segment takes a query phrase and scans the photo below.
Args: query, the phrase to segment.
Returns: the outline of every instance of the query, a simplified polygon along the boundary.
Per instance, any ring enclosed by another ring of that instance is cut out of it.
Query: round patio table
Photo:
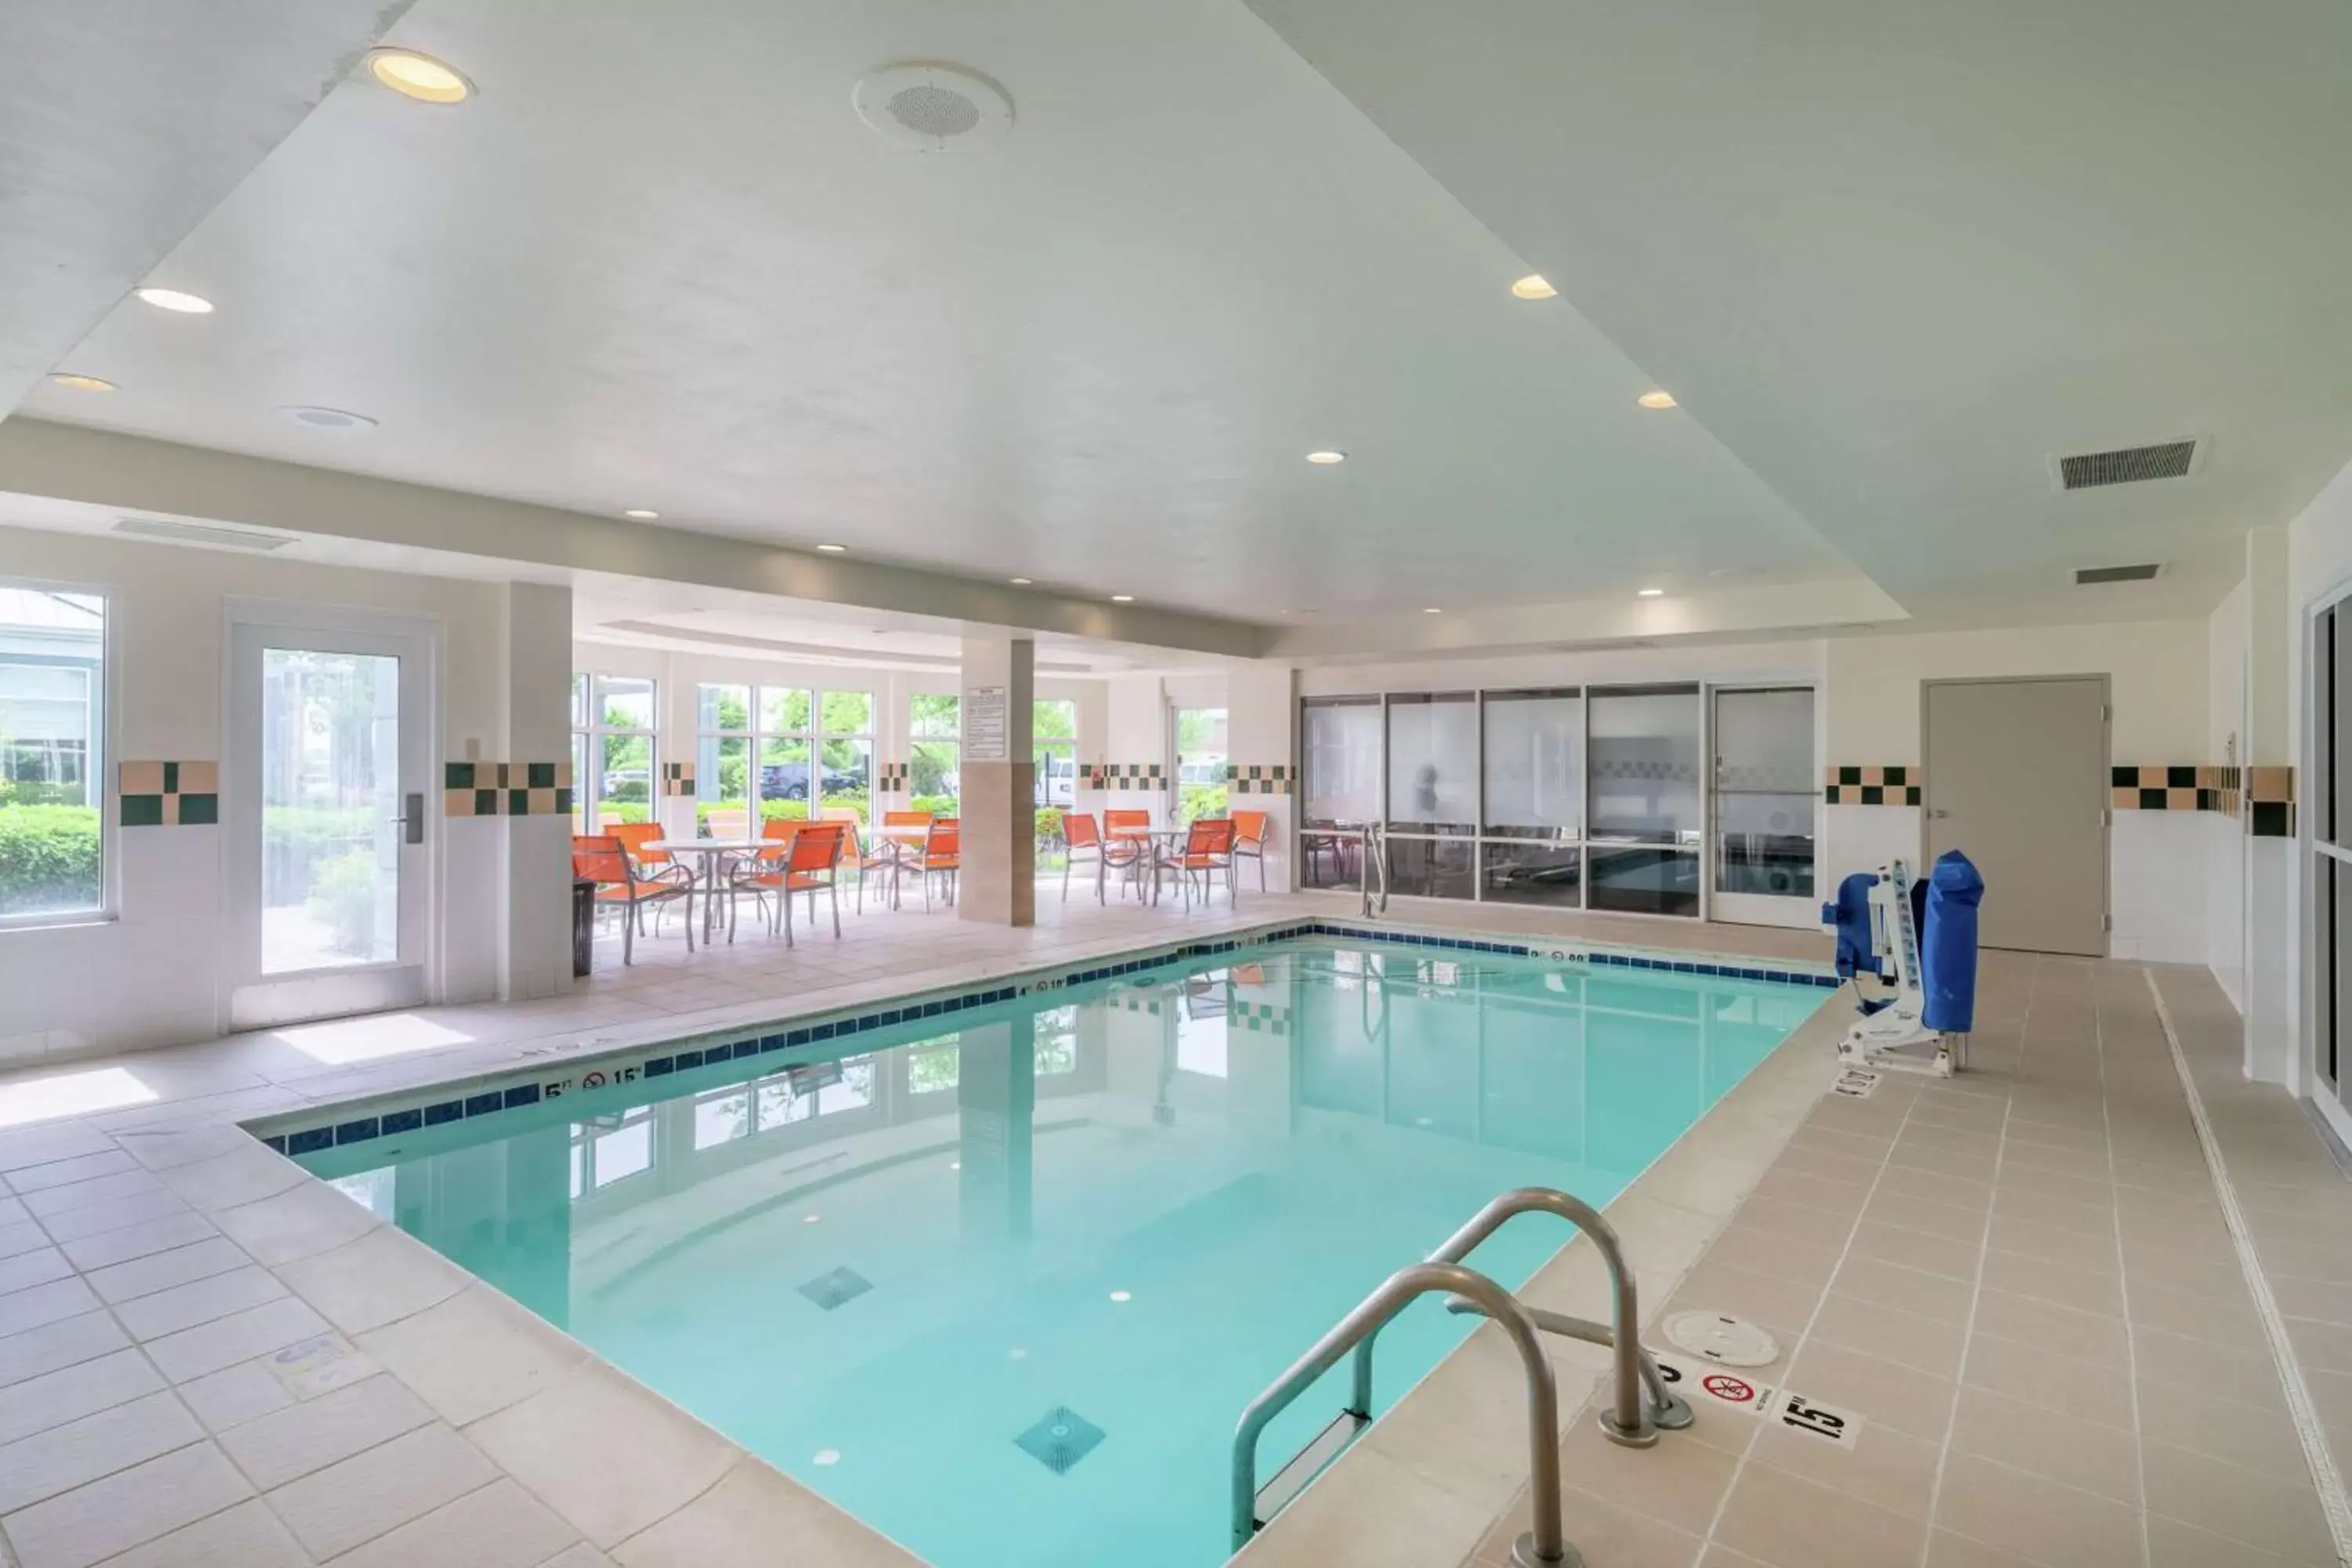
[[[779,847],[783,841],[761,838],[699,838],[651,840],[642,847],[674,857],[695,856],[700,863],[697,879],[702,884],[705,899],[703,939],[707,944],[714,938],[717,894],[727,858]]]

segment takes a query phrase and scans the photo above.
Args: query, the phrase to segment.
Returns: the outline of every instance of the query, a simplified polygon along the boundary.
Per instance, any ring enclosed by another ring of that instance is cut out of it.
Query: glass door
[[[246,1027],[414,1004],[425,1000],[432,823],[430,639],[419,630],[245,623],[234,626],[230,747],[223,782],[230,847],[229,927],[241,957],[231,1003],[233,1026]]]
[[[1647,688],[1592,688],[1588,694],[1588,908],[1596,910],[1694,916],[1701,914],[1700,849],[1703,807],[1700,691],[1696,685]]]
[[[2352,1137],[2352,1110],[2347,1104],[2345,1058],[2352,1053],[2352,960],[2346,952],[2352,941],[2352,725],[2341,713],[2347,685],[2352,685],[2352,599],[2345,599],[2320,610],[2312,622],[2309,674],[2306,805],[2310,848],[2305,878],[2306,979],[2314,1077],[2318,1080],[2313,1097],[2340,1137]],[[2256,780],[2251,768],[2241,778],[2250,795]]]
[[[1816,763],[1815,698],[1811,687],[1717,689],[1713,693],[1713,919],[1813,928],[1820,920],[1815,879],[1816,816],[1821,801]]]

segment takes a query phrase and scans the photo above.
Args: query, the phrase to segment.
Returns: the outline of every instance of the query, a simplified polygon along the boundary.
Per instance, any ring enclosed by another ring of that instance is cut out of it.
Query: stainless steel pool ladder
[[[1371,1423],[1372,1351],[1375,1335],[1403,1308],[1426,1292],[1445,1291],[1451,1310],[1477,1312],[1496,1321],[1517,1349],[1528,1376],[1533,1529],[1515,1542],[1514,1560],[1523,1568],[1575,1568],[1582,1560],[1562,1535],[1559,1489],[1558,1397],[1554,1375],[1538,1334],[1548,1331],[1614,1349],[1614,1405],[1599,1415],[1604,1436],[1630,1447],[1649,1447],[1659,1430],[1685,1428],[1692,1420],[1689,1405],[1666,1389],[1654,1364],[1639,1344],[1636,1289],[1614,1231],[1596,1210],[1561,1191],[1529,1186],[1498,1194],[1428,1258],[1391,1275],[1246,1407],[1236,1428],[1232,1468],[1232,1530],[1236,1552]],[[1460,1260],[1512,1217],[1528,1212],[1549,1212],[1567,1220],[1592,1239],[1612,1276],[1613,1322],[1609,1325],[1529,1307]],[[1350,1404],[1260,1489],[1256,1482],[1256,1445],[1265,1427],[1304,1390],[1353,1352]]]
[[[1362,901],[1362,917],[1366,919],[1386,912],[1389,900],[1389,879],[1385,858],[1384,836],[1379,823],[1368,821],[1361,825],[1360,853],[1360,887]],[[1371,890],[1374,863],[1378,864],[1379,894],[1377,910]]]

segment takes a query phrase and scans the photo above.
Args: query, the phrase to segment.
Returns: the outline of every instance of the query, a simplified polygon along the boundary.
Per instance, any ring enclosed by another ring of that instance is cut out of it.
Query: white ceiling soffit
[[[798,547],[839,540],[865,557],[1249,620],[1299,607],[1359,617],[1441,601],[1540,604],[1706,563],[1836,578],[1850,563],[1697,421],[1633,406],[1656,382],[1564,300],[1528,304],[1508,291],[1532,268],[1242,5],[1118,0],[670,1],[420,0],[387,40],[448,59],[478,90],[461,107],[423,107],[355,79],[329,100],[171,256],[172,275],[220,305],[197,321],[125,306],[98,324],[79,356],[122,389],[102,399],[37,390],[37,416],[598,515],[653,508],[662,526]],[[1009,129],[982,147],[926,152],[885,141],[852,108],[852,86],[882,65],[952,60],[1000,82],[1013,106]],[[377,420],[364,431],[310,431],[273,411],[318,405]],[[1322,447],[1348,453],[1335,468],[1303,461]]]
[[[139,0],[11,0],[0,5],[0,417],[52,370],[79,370],[68,353],[279,143],[407,7],[410,0],[205,0],[200,5]]]
[[[1258,656],[1270,635],[1264,627],[1139,605],[1114,605],[845,557],[821,555],[725,538],[19,417],[0,424],[0,525],[70,526],[97,509],[256,528],[522,564],[528,571],[485,572],[482,575],[544,577],[595,573],[1244,658]]]
[[[2214,544],[2293,516],[2352,455],[2352,6],[2304,0],[2105,0],[1994,7],[1930,0],[1792,0],[1770,5],[1560,5],[1540,0],[1247,0],[1255,11],[1862,568],[1917,615],[1979,599],[2063,599],[2075,566],[2118,560],[2212,561]],[[2057,494],[2049,458],[2170,439],[2189,431],[2212,437],[2201,471],[2177,481]],[[2230,582],[2175,567],[2138,590],[2150,609],[2210,604]]]

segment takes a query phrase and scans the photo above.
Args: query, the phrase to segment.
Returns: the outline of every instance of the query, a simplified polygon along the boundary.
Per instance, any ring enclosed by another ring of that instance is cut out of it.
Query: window
[[[640,1106],[571,1125],[571,1194],[576,1199],[589,1189],[601,1187],[651,1169],[654,1154],[653,1107]]]
[[[1066,700],[1036,700],[1033,704],[1033,753],[1035,765],[1034,805],[1041,808],[1069,808],[1074,805],[1076,777],[1075,756],[1077,704]]]
[[[599,832],[615,824],[651,821],[658,775],[656,737],[658,712],[656,683],[649,679],[596,674],[574,674],[572,694],[574,741],[575,821],[593,821]]]
[[[919,1095],[958,1088],[960,1077],[960,1032],[917,1043],[909,1048],[907,1058],[909,1092]]]
[[[1033,1026],[1034,1071],[1039,1077],[1074,1072],[1077,1066],[1077,1007],[1071,1005],[1043,1010],[1035,1015]]]
[[[1383,703],[1378,697],[1306,700],[1301,707],[1302,773],[1300,782],[1303,824],[1307,827],[1355,827],[1382,817]],[[1345,834],[1307,833],[1301,835],[1299,869],[1302,887],[1355,886],[1358,874],[1358,841]]]
[[[1475,847],[1470,840],[1477,822],[1478,705],[1471,692],[1393,697],[1387,708],[1389,868],[1391,890],[1401,894],[1464,899],[1473,896]]]
[[[821,695],[819,704],[820,799],[823,811],[830,816],[852,812],[861,823],[869,820],[872,779],[874,699],[872,692],[825,690]]]
[[[2304,781],[2312,848],[2307,867],[2308,994],[2314,1071],[2325,1087],[2314,1100],[2341,1108],[2352,1100],[2345,1085],[2347,1021],[2352,1021],[2352,959],[2345,951],[2352,942],[2352,725],[2342,713],[2347,690],[2352,690],[2352,598],[2320,610],[2313,624],[2307,694],[2309,777]],[[2259,836],[2284,837],[2289,829],[2288,811],[2273,790],[2257,789],[2257,777],[2268,770],[2249,768],[2242,776],[2249,830]],[[2345,1125],[2339,1113],[2329,1120],[2341,1134]]]
[[[105,823],[104,683],[105,600],[99,595],[0,585],[0,923],[97,912],[104,908],[104,857],[110,844]]]
[[[918,693],[909,699],[909,808],[941,815],[952,815],[957,811],[960,790],[960,699],[957,695]]]
[[[751,759],[753,743],[751,719],[754,689],[747,685],[704,683],[697,687],[697,780],[696,816],[698,828],[716,837],[747,837],[753,811]]]
[[[1580,689],[1488,692],[1484,700],[1482,898],[1500,902],[1578,907],[1582,900],[1583,703]]]
[[[1810,688],[1717,691],[1715,696],[1714,781],[1715,889],[1719,892],[1812,898],[1814,890],[1814,821],[1819,795],[1814,764],[1814,694]]]
[[[1201,817],[1223,817],[1228,813],[1227,763],[1229,760],[1227,710],[1180,708],[1172,715],[1179,819],[1188,823]]]
[[[709,837],[747,837],[753,822],[811,817],[813,788],[818,812],[866,816],[871,778],[873,696],[870,692],[816,690],[804,688],[705,683],[698,687],[698,822]]]

